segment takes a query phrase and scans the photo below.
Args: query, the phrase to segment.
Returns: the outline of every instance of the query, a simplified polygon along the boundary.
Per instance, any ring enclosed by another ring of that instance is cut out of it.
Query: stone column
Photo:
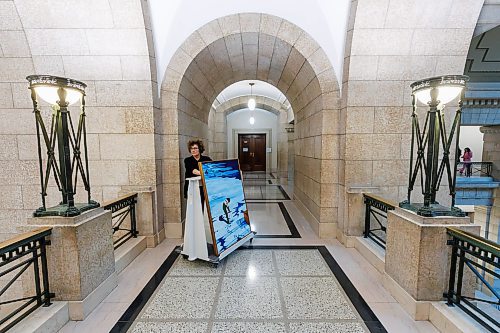
[[[428,320],[429,302],[443,300],[443,294],[448,288],[451,248],[447,243],[448,237],[446,233],[446,227],[456,227],[478,235],[481,227],[471,224],[469,217],[424,217],[407,210],[396,207],[394,211],[388,211],[387,242],[385,264],[386,279],[384,285],[412,317],[416,320]],[[464,286],[468,285],[467,279],[472,277],[464,274]]]
[[[483,139],[483,144],[482,161],[487,162],[493,162],[492,173],[493,178],[500,179],[500,125],[495,126],[484,126],[479,129],[484,134]]]
[[[155,211],[155,191],[142,191],[138,193],[136,214],[137,224],[137,230],[139,231],[139,235],[146,237],[147,247],[154,247],[160,243],[165,237],[165,233],[163,227],[160,226],[156,218],[157,215]]]
[[[115,273],[115,262],[112,235],[111,212],[98,207],[74,217],[48,217],[30,218],[28,224],[35,227],[46,226],[52,227],[51,243],[47,250],[50,290],[55,293],[55,301],[68,301],[70,320],[83,320],[117,285],[117,277]]]

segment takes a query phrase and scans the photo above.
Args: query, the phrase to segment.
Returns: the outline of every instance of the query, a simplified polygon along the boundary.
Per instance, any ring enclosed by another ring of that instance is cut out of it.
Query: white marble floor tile
[[[118,303],[116,302],[107,302],[99,304],[89,316],[83,321],[70,321],[59,330],[59,333],[85,333],[92,332],[96,333],[101,332],[109,332],[129,306],[129,302]]]
[[[293,319],[357,319],[356,315],[351,308],[333,277],[282,277],[280,280],[288,318]]]
[[[206,322],[138,322],[131,331],[133,333],[204,333],[207,331],[208,323]]]
[[[142,314],[141,319],[204,319],[209,318],[213,306],[219,279],[216,277],[169,277],[167,276],[157,293],[153,296],[153,300],[148,304]]]
[[[261,204],[249,203],[247,205],[249,212],[249,216],[253,231],[256,231],[258,235],[291,235],[290,230],[281,212],[279,205],[275,203]]]
[[[283,315],[280,302],[276,277],[257,277],[252,278],[242,277],[224,277],[215,316],[216,319],[278,319],[283,318]]]
[[[214,322],[213,327],[210,333],[236,333],[234,332],[243,333],[285,333],[286,331],[284,323],[260,322]]]
[[[422,333],[438,333],[439,331],[428,321],[416,321],[411,318],[398,303],[367,303],[384,326],[388,332]]]
[[[272,252],[269,250],[240,250],[234,252],[226,259],[225,266],[225,276],[245,276],[249,278],[257,276],[275,275],[275,270],[273,265]]]
[[[319,276],[332,275],[332,272],[326,264],[321,255],[315,248],[311,250],[275,250],[273,251],[278,269],[280,275],[287,276],[300,276],[304,275],[311,276]]]

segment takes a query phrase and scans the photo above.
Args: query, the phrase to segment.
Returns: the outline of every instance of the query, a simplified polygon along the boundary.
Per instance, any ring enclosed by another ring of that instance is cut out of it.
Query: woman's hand
[[[199,170],[195,169],[193,171],[194,176],[195,175],[200,176],[201,174]]]

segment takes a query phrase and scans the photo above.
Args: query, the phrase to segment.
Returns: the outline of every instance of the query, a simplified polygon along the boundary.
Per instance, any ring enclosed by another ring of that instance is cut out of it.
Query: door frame
[[[259,128],[251,129],[253,128],[235,129],[233,128],[232,134],[233,136],[233,154],[234,158],[238,158],[238,151],[239,145],[238,138],[238,134],[266,134],[266,173],[269,173],[271,169],[270,166],[272,154],[267,152],[267,148],[276,149],[272,145],[272,128]]]

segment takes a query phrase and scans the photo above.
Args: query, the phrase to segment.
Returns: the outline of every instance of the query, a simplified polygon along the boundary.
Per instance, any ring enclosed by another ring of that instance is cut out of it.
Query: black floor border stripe
[[[340,284],[349,298],[351,302],[365,323],[365,324],[372,333],[387,333],[385,328],[361,295],[359,293],[355,287],[342,269],[325,246],[318,246],[317,248],[334,274],[337,280]]]
[[[305,245],[301,246],[275,246],[249,245],[251,246],[241,248],[242,250],[253,249],[288,249],[292,250],[297,249],[317,249],[323,257],[325,261],[341,286],[365,324],[371,333],[387,333],[387,331],[376,315],[373,312],[364,299],[360,294],[339,265],[325,246],[309,246]]]
[[[136,319],[139,314],[148,301],[162,281],[173,264],[179,255],[179,246],[177,246],[169,255],[155,273],[124,313],[110,331],[110,333],[125,333],[130,327]]]
[[[281,192],[286,199],[284,200],[290,200],[290,198],[286,192],[282,187],[281,185],[278,185],[278,187]]]
[[[262,201],[264,202],[247,202],[250,204],[278,204],[278,205],[287,225],[288,228],[290,232],[290,235],[261,235],[257,234],[254,238],[261,238],[259,239],[266,238],[302,238],[295,225],[283,202],[268,202]]]

